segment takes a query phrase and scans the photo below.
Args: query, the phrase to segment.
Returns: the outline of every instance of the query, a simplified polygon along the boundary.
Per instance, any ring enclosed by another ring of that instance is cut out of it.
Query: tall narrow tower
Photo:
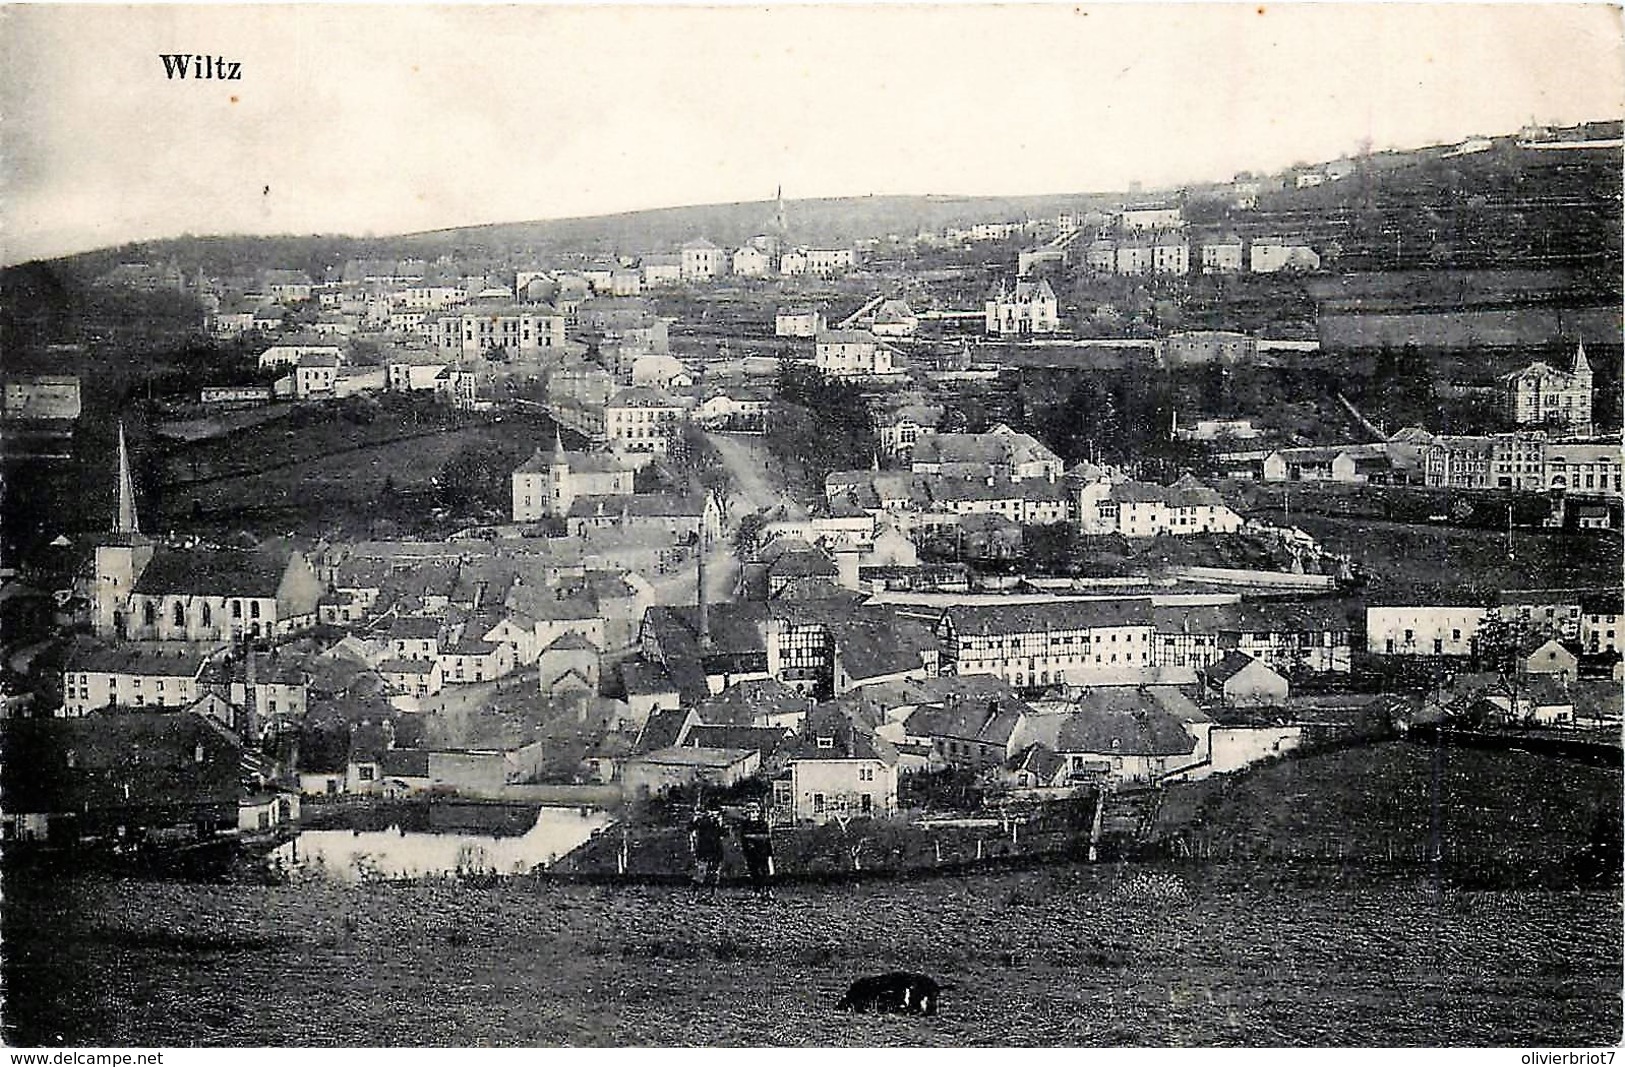
[[[123,422],[121,420],[118,428],[117,451],[118,473],[118,507],[115,532],[122,534],[132,534],[139,533],[139,524],[136,508],[134,487],[130,469]]]
[[[781,243],[786,240],[788,232],[788,223],[786,210],[782,194],[782,184],[776,190],[775,212],[773,221],[774,235],[780,239]]]

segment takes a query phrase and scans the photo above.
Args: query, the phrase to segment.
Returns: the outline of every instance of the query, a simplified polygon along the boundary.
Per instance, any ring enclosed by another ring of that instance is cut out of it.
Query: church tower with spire
[[[94,574],[91,588],[93,632],[99,637],[120,638],[128,632],[127,606],[134,586],[152,559],[154,548],[150,540],[140,533],[133,480],[122,420],[118,426],[116,487],[117,505],[113,531],[95,547]]]
[[[789,227],[786,209],[782,193],[782,184],[777,187],[775,202],[775,211],[773,221],[773,234],[779,239],[781,246],[787,241]]]
[[[117,440],[117,513],[114,529],[115,533],[123,535],[139,534],[139,523],[136,507],[133,480],[130,469],[123,421],[119,422]]]

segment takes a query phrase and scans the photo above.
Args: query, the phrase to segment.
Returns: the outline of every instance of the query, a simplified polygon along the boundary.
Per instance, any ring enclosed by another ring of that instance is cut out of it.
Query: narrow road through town
[[[711,432],[706,435],[717,450],[732,480],[733,488],[729,519],[730,525],[736,525],[741,516],[761,510],[784,506],[787,518],[798,519],[807,517],[806,509],[790,497],[770,472],[776,462],[760,436]]]

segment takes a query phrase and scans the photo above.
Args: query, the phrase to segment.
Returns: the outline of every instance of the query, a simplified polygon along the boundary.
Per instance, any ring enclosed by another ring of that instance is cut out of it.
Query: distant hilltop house
[[[1293,239],[1282,237],[1258,237],[1251,242],[1249,268],[1254,273],[1273,273],[1283,271],[1309,271],[1319,269],[1321,262],[1319,255],[1310,247]]]
[[[819,333],[815,338],[814,363],[818,370],[833,377],[854,378],[890,376],[895,373],[893,350],[868,330],[830,330]]]
[[[1000,336],[1051,335],[1060,330],[1058,299],[1046,278],[1037,281],[1019,280],[1012,284],[1003,281],[990,295],[984,305],[986,330],[989,335]]]
[[[891,299],[884,302],[873,312],[871,330],[875,335],[882,337],[908,337],[914,334],[918,325],[918,318],[906,301],[899,299]]]
[[[1002,478],[1015,482],[1030,480],[1057,481],[1064,467],[1060,457],[1031,435],[1015,431],[1001,422],[984,434],[919,432],[913,445],[911,463],[914,473],[981,480]]]
[[[1119,228],[1124,232],[1153,231],[1180,228],[1184,223],[1181,209],[1177,206],[1152,204],[1148,205],[1125,207],[1118,216]]]
[[[259,368],[284,367],[297,368],[306,357],[323,360],[331,360],[331,366],[336,366],[343,362],[343,349],[335,345],[308,345],[281,344],[268,347],[258,357]]]
[[[810,338],[825,330],[826,324],[822,311],[813,307],[792,307],[778,309],[775,316],[775,335],[781,337],[799,337]]]
[[[1576,347],[1571,368],[1567,373],[1540,361],[1501,377],[1504,411],[1516,425],[1560,425],[1583,435],[1590,432],[1592,421],[1593,375],[1582,344]]]
[[[1244,247],[1242,239],[1232,234],[1221,234],[1204,241],[1201,247],[1201,268],[1203,274],[1225,274],[1240,273],[1245,270]]]
[[[643,256],[640,266],[642,273],[641,283],[644,288],[657,288],[680,285],[684,279],[684,257],[679,254],[652,254]]]
[[[1158,361],[1169,366],[1216,363],[1235,364],[1250,362],[1257,358],[1259,340],[1247,334],[1227,331],[1190,331],[1171,334],[1157,343]]]
[[[4,382],[4,414],[7,419],[30,420],[42,420],[77,419],[81,412],[81,394],[79,377],[70,375],[41,375],[9,377]]]
[[[718,277],[727,272],[729,257],[721,248],[705,238],[700,238],[685,243],[680,250],[680,270],[682,281],[708,280]]]
[[[756,278],[768,276],[772,271],[772,258],[765,250],[749,245],[738,248],[732,255],[730,265],[732,274],[738,277]]]

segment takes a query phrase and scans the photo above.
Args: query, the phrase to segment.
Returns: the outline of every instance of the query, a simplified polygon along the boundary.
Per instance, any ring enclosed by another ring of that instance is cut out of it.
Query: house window
[[[832,750],[834,747],[834,741],[833,737],[825,736],[821,736],[816,739],[816,747],[821,750]]]
[[[357,768],[358,774],[358,779],[362,781],[373,781],[375,770],[373,766],[369,765],[362,765]]]
[[[813,812],[815,815],[822,814],[825,810],[825,796],[821,793],[813,793],[812,800]]]
[[[251,617],[257,619],[261,617],[261,608],[260,601],[251,601],[250,610]]]
[[[238,619],[242,618],[242,605],[240,600],[233,600],[231,606],[231,613],[233,618]]]

